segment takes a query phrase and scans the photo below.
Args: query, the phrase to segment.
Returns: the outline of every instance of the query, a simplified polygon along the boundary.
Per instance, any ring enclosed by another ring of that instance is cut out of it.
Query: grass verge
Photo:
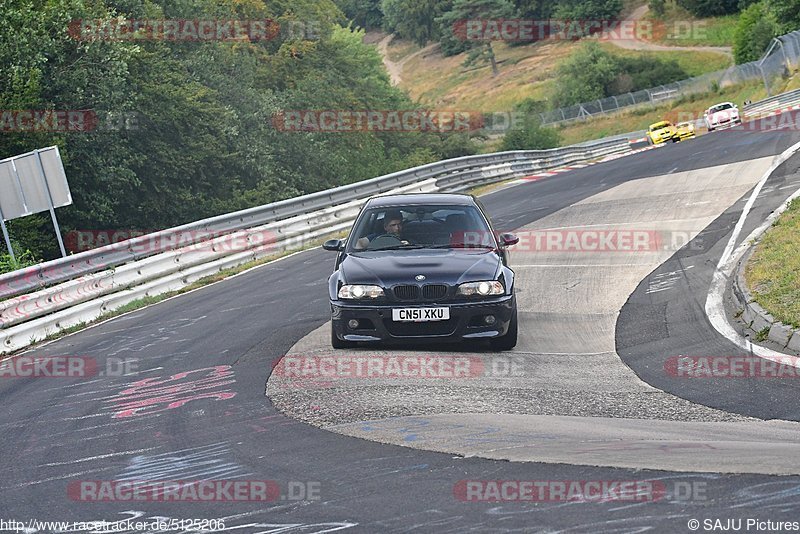
[[[794,327],[800,327],[800,199],[796,199],[764,235],[754,251],[745,268],[745,279],[755,301],[779,321]]]
[[[696,18],[672,0],[666,3],[664,16],[656,17],[651,10],[645,16],[645,20],[653,21],[653,27],[664,31],[653,32],[653,39],[647,39],[655,43],[670,46],[732,46],[734,41],[734,33],[739,17],[738,13],[724,16],[705,18]]]

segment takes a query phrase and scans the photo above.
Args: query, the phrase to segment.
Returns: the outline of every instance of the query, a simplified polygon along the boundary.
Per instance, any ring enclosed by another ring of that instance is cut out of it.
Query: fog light
[[[488,315],[484,317],[484,322],[488,325],[493,325],[496,321],[496,320],[495,316],[491,315]]]
[[[357,329],[359,325],[359,321],[355,319],[352,319],[348,321],[348,327],[351,329]]]

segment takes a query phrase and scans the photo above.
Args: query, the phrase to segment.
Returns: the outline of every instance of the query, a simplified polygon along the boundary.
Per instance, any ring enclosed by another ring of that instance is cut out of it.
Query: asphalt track
[[[78,355],[97,359],[102,369],[125,360],[135,375],[106,374],[89,378],[3,378],[0,382],[0,442],[5,458],[0,479],[0,519],[26,522],[27,533],[38,531],[28,520],[75,521],[111,521],[129,518],[225,518],[226,531],[241,532],[556,532],[685,532],[688,519],[799,520],[800,477],[681,472],[571,465],[567,463],[508,462],[412,449],[339,435],[282,415],[263,394],[273,364],[297,343],[328,320],[326,280],[334,262],[331,253],[315,250],[292,256],[191,293],[118,318],[31,351],[36,355]],[[622,308],[616,334],[615,350],[642,382],[700,406],[751,417],[797,420],[791,403],[794,384],[774,381],[745,384],[735,380],[710,385],[664,378],[663,359],[676,354],[726,354],[734,351],[703,321],[701,304],[710,274],[697,267],[690,287],[680,282],[655,295],[645,293],[646,279]],[[795,128],[776,131],[727,131],[498,191],[482,198],[499,228],[519,228],[630,181],[774,156],[800,139]],[[204,480],[276,480],[284,496],[272,502],[87,502],[68,491],[76,482],[91,480]],[[466,480],[609,481],[655,481],[667,490],[664,496],[642,501],[463,502],[459,497],[459,483]],[[703,265],[714,266],[743,202],[735,202],[703,232]],[[793,191],[775,187],[759,203],[751,225]],[[290,482],[298,496],[300,483],[315,492],[315,499],[292,500]],[[796,165],[792,159],[783,172],[788,184]],[[774,463],[793,463],[793,458],[775,456]],[[72,528],[65,532],[99,532]]]

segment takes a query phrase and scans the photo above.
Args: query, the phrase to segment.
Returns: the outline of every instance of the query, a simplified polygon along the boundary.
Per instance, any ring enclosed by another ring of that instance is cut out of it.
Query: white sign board
[[[0,161],[0,211],[4,220],[11,220],[55,208],[72,204],[72,199],[58,148],[54,146],[36,151]]]

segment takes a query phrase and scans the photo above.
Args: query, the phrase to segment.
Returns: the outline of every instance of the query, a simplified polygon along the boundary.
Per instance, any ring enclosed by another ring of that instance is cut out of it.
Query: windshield
[[[650,130],[651,131],[662,129],[670,125],[670,123],[666,122],[660,122],[662,123],[658,123],[651,125]]]
[[[366,210],[358,220],[348,242],[348,251],[366,251],[435,248],[496,248],[496,242],[488,225],[478,209],[473,206],[455,205],[421,205],[419,206],[405,206],[383,207]]]
[[[720,104],[711,108],[711,113],[715,113],[721,111],[734,108],[733,107],[733,105],[729,103],[723,103],[725,104]]]

